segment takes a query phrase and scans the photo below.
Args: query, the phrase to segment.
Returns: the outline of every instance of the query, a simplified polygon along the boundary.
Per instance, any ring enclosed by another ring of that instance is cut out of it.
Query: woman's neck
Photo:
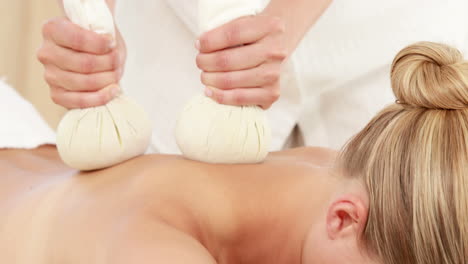
[[[254,174],[246,169],[246,173],[233,176],[224,183],[233,189],[233,204],[228,206],[219,205],[230,210],[229,214],[233,216],[232,221],[225,221],[225,229],[231,231],[220,234],[216,232],[217,228],[207,225],[204,234],[208,234],[200,239],[217,260],[221,264],[241,263],[252,264],[272,263],[279,264],[301,264],[303,244],[310,226],[316,222],[326,208],[334,191],[335,184],[326,168],[321,168],[308,164],[285,162],[287,163],[266,164],[265,169],[260,169]]]

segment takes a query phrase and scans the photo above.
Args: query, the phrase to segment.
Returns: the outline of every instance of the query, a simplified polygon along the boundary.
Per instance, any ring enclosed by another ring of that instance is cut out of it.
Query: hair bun
[[[409,46],[400,51],[393,62],[392,66],[391,75],[392,88],[397,100],[408,105],[433,109],[463,109],[468,108],[468,64],[463,58],[462,54],[456,49],[443,44],[428,42],[421,42]]]

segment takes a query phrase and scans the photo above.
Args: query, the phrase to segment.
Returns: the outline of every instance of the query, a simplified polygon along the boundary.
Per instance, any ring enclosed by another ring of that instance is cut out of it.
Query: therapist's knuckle
[[[83,73],[91,73],[95,70],[97,63],[97,61],[95,57],[91,55],[83,55],[81,59],[80,66],[80,71]]]
[[[233,92],[233,104],[238,105],[245,105],[247,101],[247,97],[245,93],[241,90],[236,90],[234,91]]]
[[[271,108],[272,104],[263,104],[259,106],[264,110],[269,110],[267,109]]]
[[[110,58],[110,64],[111,68],[116,69],[114,68],[119,68],[122,62],[121,61],[120,55],[119,52],[115,51],[111,53]]]
[[[231,58],[230,58],[229,54],[221,52],[215,56],[215,67],[220,70],[227,70],[229,67]]]
[[[276,33],[284,33],[286,29],[284,21],[281,18],[277,17],[272,17],[269,19],[269,23],[270,31]]]
[[[220,88],[226,89],[230,89],[233,88],[234,84],[234,80],[232,75],[228,73],[225,73],[219,77],[219,81]]]
[[[211,50],[211,42],[210,35],[208,34],[204,34],[199,38],[200,46],[200,50],[204,51],[209,50]]]
[[[272,84],[277,83],[280,79],[281,74],[280,70],[276,67],[271,67],[270,69],[266,69],[263,74],[264,82],[267,84]]]
[[[78,30],[74,30],[70,32],[70,40],[69,38],[70,43],[69,44],[72,49],[81,51],[84,49],[86,41],[84,34],[80,31]]]
[[[204,64],[205,66],[204,60],[204,56],[200,54],[198,56],[197,54],[196,60],[196,64],[199,69],[204,70]]]
[[[273,60],[277,60],[281,61],[285,60],[288,55],[286,49],[282,47],[272,47],[267,53],[267,58]]]
[[[60,92],[59,92],[56,90],[52,90],[50,93],[50,97],[52,101],[53,102],[58,105],[62,105],[63,101],[62,103],[62,98]]]
[[[117,69],[116,69],[112,72],[113,74],[111,76],[110,80],[108,82],[109,84],[118,83],[120,81],[121,75],[120,71]]]
[[[52,85],[56,84],[57,81],[56,74],[51,71],[50,69],[45,69],[43,77],[47,84]]]
[[[202,72],[200,75],[200,81],[205,85],[209,85],[209,81],[208,83],[209,80],[207,74],[208,73]]]
[[[88,106],[89,101],[86,97],[78,95],[75,97],[74,98],[74,103],[76,106],[77,107],[82,109],[83,108],[87,108]]]
[[[226,101],[226,97],[224,92],[223,91],[215,90],[213,92],[213,97],[217,103],[218,102],[220,104],[224,104]]]
[[[42,35],[44,38],[48,38],[52,35],[55,30],[56,32],[57,24],[57,20],[58,19],[55,18],[45,21],[43,25],[42,26],[42,32],[41,30]]]
[[[224,32],[224,40],[228,46],[236,44],[240,42],[240,38],[241,26],[235,23],[232,23]]]
[[[94,102],[98,105],[103,105],[107,103],[111,98],[110,88],[109,91],[108,91],[104,89],[98,92],[97,91],[96,98],[96,102]]]
[[[42,33],[42,37],[46,39],[47,37],[48,39],[51,34],[52,28],[51,28],[52,26],[50,21],[47,21],[43,24],[41,32]]]
[[[49,52],[47,48],[43,45],[42,47],[37,50],[36,55],[37,59],[43,64],[45,64],[49,63]]]
[[[279,86],[273,86],[271,90],[269,91],[267,100],[269,103],[273,103],[279,100],[281,94],[280,91]]]
[[[107,41],[104,37],[100,36],[93,35],[88,37],[91,45],[92,49],[96,51],[96,53],[101,54],[105,54],[109,52],[110,51],[109,46],[109,41]]]
[[[82,80],[81,86],[85,89],[83,90],[96,90],[101,87],[98,86],[99,83],[99,81],[97,77],[98,76],[92,75],[86,75]]]

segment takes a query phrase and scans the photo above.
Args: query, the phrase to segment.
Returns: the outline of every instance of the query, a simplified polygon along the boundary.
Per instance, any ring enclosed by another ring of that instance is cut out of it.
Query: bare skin
[[[0,167],[2,184],[0,188],[0,262],[21,264],[88,263],[93,264],[118,263],[180,263],[201,264],[218,263],[222,264],[241,263],[309,264],[316,262],[304,261],[303,247],[311,224],[320,222],[340,182],[330,175],[330,168],[335,156],[334,152],[316,148],[303,148],[271,154],[263,165],[209,165],[186,160],[178,156],[156,155],[143,156],[106,170],[87,173],[76,172],[62,164],[54,147],[48,146],[33,151],[17,150],[0,150]]]

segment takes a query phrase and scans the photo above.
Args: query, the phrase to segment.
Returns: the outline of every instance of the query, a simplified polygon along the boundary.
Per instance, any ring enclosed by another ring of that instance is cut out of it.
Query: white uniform
[[[385,105],[394,101],[389,80],[390,65],[397,52],[407,45],[419,41],[434,41],[447,43],[456,47],[468,54],[468,0],[400,0],[384,1],[362,0],[336,0],[306,36],[285,68],[282,83],[282,98],[268,111],[273,133],[273,150],[281,149],[294,127],[298,125],[303,135],[306,145],[312,145],[339,148],[354,134],[367,123],[372,116]],[[151,152],[179,153],[174,138],[174,128],[178,113],[189,98],[203,90],[200,80],[200,73],[195,64],[196,50],[193,45],[197,34],[197,0],[117,0],[117,21],[128,46],[128,57],[125,74],[122,84],[126,93],[142,104],[152,117],[154,129]]]

